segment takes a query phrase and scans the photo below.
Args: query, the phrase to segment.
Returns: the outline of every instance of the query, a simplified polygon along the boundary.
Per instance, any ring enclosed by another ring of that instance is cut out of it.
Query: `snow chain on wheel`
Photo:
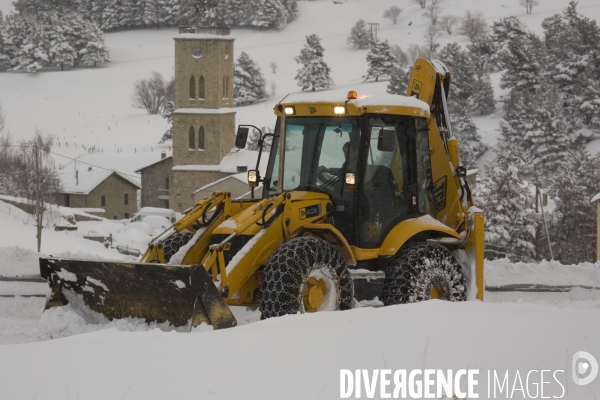
[[[448,249],[440,245],[432,243],[418,243],[409,246],[402,250],[392,259],[387,268],[381,301],[386,305],[400,304],[418,302],[431,299],[432,292],[437,294],[439,298],[454,302],[466,300],[466,286],[461,267]]]
[[[162,244],[165,263],[168,263],[172,256],[179,251],[180,248],[188,243],[192,238],[194,234],[188,231],[184,231],[175,233],[170,236],[164,240]]]
[[[323,240],[312,237],[298,237],[284,243],[275,251],[268,261],[260,287],[261,295],[259,306],[261,313],[261,319],[305,312],[329,310],[343,310],[350,309],[353,301],[353,284],[344,259],[337,249],[331,244]]]

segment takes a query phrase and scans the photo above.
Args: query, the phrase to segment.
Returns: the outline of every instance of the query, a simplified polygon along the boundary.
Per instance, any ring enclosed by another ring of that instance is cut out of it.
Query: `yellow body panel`
[[[445,236],[449,236],[459,239],[460,237],[456,231],[435,220],[428,215],[415,218],[408,219],[401,222],[392,229],[388,234],[381,245],[380,249],[376,249],[379,256],[394,256],[402,246],[412,237],[421,232],[430,231],[438,232]]]

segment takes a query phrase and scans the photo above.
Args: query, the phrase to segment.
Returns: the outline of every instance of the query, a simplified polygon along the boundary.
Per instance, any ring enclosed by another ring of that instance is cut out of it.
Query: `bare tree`
[[[488,32],[489,28],[484,18],[484,14],[480,11],[474,12],[467,11],[465,16],[462,20],[459,30],[459,34],[463,35],[468,36],[471,41],[483,35]]]
[[[0,134],[4,131],[5,125],[5,115],[3,111],[2,105],[0,103]]]
[[[174,80],[168,81],[165,80],[162,74],[153,71],[150,78],[137,81],[134,84],[134,94],[132,98],[132,105],[137,108],[145,109],[149,114],[153,115],[161,113],[166,110],[167,102],[174,97]]]
[[[426,0],[409,0],[412,2],[410,3],[418,4],[423,10],[426,6]]]
[[[390,19],[394,24],[397,24],[398,18],[402,11],[402,9],[396,6],[392,6],[384,11],[383,17],[386,18]]]
[[[423,15],[426,18],[431,22],[431,25],[437,25],[442,9],[440,8],[442,7],[437,4],[432,4],[427,7],[427,8]]]
[[[451,15],[448,15],[441,17],[439,21],[440,25],[450,36],[452,33],[452,29],[453,31],[454,26],[460,22],[460,17]]]
[[[409,45],[407,51],[408,60],[408,64],[412,66],[418,58],[431,59],[431,53],[428,47],[424,45],[419,45],[414,43]]]
[[[431,0],[431,4],[435,5],[442,2],[444,0]]]
[[[439,26],[431,24],[428,27],[425,33],[424,38],[428,47],[430,55],[431,54],[435,53],[439,45],[436,41],[441,37],[442,31]]]
[[[391,46],[391,52],[392,56],[396,59],[397,63],[400,67],[404,67],[408,64],[409,60],[409,59],[408,55],[399,45],[395,44]]]
[[[541,0],[519,0],[519,4],[525,7],[527,12],[527,14],[531,14],[532,12],[533,7],[539,5],[540,1]]]

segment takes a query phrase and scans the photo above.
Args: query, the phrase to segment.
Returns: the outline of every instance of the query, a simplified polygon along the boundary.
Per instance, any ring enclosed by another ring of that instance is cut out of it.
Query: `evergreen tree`
[[[394,65],[395,60],[391,53],[391,49],[387,40],[383,42],[374,42],[369,53],[367,55],[367,60],[369,68],[365,77],[364,75],[365,80],[374,77],[377,83],[379,76],[387,76],[391,75]]]
[[[506,56],[502,61],[505,70],[501,77],[500,87],[504,89],[516,88],[520,90],[532,90],[541,86],[544,78],[546,53],[543,43],[539,37],[533,33],[529,33],[524,37],[520,37],[511,41],[508,45],[508,52]]]
[[[298,72],[295,78],[303,91],[310,89],[314,91],[322,88],[326,89],[334,86],[333,80],[330,76],[331,70],[323,59],[324,50],[320,43],[320,39],[315,33],[306,37],[307,42],[301,51],[299,56],[295,57],[295,61],[304,66]]]
[[[521,158],[519,149],[515,144],[507,140],[503,140],[498,143],[496,160],[485,162],[486,176],[477,186],[475,190],[475,196],[484,209],[485,215],[485,245],[487,258],[497,258],[508,257],[513,261],[530,261],[535,255],[535,248],[534,243],[536,224],[533,207],[535,205],[533,197],[527,183],[523,181],[522,173],[527,162]]]
[[[247,53],[242,52],[238,58],[234,66],[234,76],[233,80],[234,88],[234,106],[250,104],[263,100],[267,97],[265,89],[265,81],[259,67],[251,60]]]
[[[274,28],[281,31],[287,24],[288,13],[286,9],[279,0],[251,0],[254,4],[255,13],[250,26],[261,28]]]
[[[530,160],[529,167],[526,171],[532,171],[540,175],[543,183],[547,184],[554,173],[566,167],[574,142],[568,134],[560,99],[556,90],[542,88],[531,93],[527,91],[519,92],[513,90],[511,98],[505,107],[505,120],[500,123],[501,133],[506,139],[514,141],[523,152],[524,156]]]
[[[569,165],[558,172],[553,188],[553,192],[556,196],[556,207],[554,211],[555,222],[551,232],[551,238],[554,257],[564,264],[574,264],[584,262],[596,262],[596,254],[596,205],[590,203],[592,197],[600,191],[600,160],[597,156],[593,158],[583,147],[571,160]]]
[[[451,43],[444,47],[440,52],[440,56],[452,72],[452,100],[449,105],[451,109],[460,104],[460,108],[467,106],[468,110],[463,112],[473,112],[478,111],[482,114],[488,113],[494,110],[495,106],[495,102],[493,96],[493,89],[489,73],[483,69],[479,69],[475,58],[471,56],[468,51],[463,50],[457,43]]]
[[[165,107],[165,111],[162,115],[163,118],[167,119],[169,127],[164,133],[159,142],[160,144],[164,143],[168,140],[172,140],[173,134],[173,113],[175,109],[174,102],[175,101],[167,101]]]
[[[104,42],[104,35],[97,25],[92,24],[86,32],[85,38],[87,42],[85,47],[78,52],[81,57],[81,61],[83,64],[92,65],[96,67],[98,63],[102,63],[109,62],[109,52]]]
[[[63,71],[65,65],[73,65],[75,61],[75,52],[72,46],[68,42],[64,35],[60,26],[56,26],[49,44],[48,56],[49,58],[48,63],[51,65],[59,65]]]
[[[459,154],[463,165],[470,167],[475,166],[477,159],[487,151],[488,147],[483,144],[481,136],[478,132],[478,127],[474,124],[470,114],[470,109],[468,103],[463,101],[454,106],[454,111],[451,115],[452,128],[459,142]]]
[[[408,84],[410,77],[410,71],[403,68],[399,66],[395,65],[391,73],[391,77],[386,90],[388,94],[406,95],[407,91]]]
[[[365,20],[361,19],[356,22],[355,26],[351,30],[350,34],[348,37],[346,42],[353,45],[359,49],[367,48],[371,40],[370,34],[367,27]]]
[[[492,28],[493,33],[491,38],[496,48],[495,56],[493,53],[490,61],[500,69],[505,69],[504,60],[508,57],[510,52],[508,47],[511,42],[525,39],[527,32],[525,25],[516,17],[512,16],[511,17],[503,18],[493,23]]]
[[[281,0],[282,5],[285,7],[288,13],[288,17],[287,21],[288,23],[292,21],[297,18],[298,14],[298,9],[297,0]]]

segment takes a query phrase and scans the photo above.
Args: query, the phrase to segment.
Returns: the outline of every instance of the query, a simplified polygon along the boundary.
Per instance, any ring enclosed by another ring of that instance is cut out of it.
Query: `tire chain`
[[[386,270],[386,276],[381,298],[382,302],[387,305],[410,303],[422,301],[430,299],[432,286],[437,284],[443,289],[446,299],[453,302],[466,300],[466,284],[461,267],[449,251],[443,246],[431,243],[420,243],[409,246],[392,259]]]
[[[304,312],[303,301],[303,291],[310,274],[316,270],[320,270],[335,281],[337,302],[336,309],[342,310],[351,309],[353,298],[353,283],[344,259],[336,248],[326,241],[312,237],[299,237],[283,243],[273,254],[268,261],[260,288],[261,294],[259,305],[261,313],[261,319]]]
[[[175,233],[164,240],[163,244],[163,251],[165,263],[168,263],[173,255],[177,253],[181,247],[185,245],[191,240],[194,235],[193,233],[186,231]]]

